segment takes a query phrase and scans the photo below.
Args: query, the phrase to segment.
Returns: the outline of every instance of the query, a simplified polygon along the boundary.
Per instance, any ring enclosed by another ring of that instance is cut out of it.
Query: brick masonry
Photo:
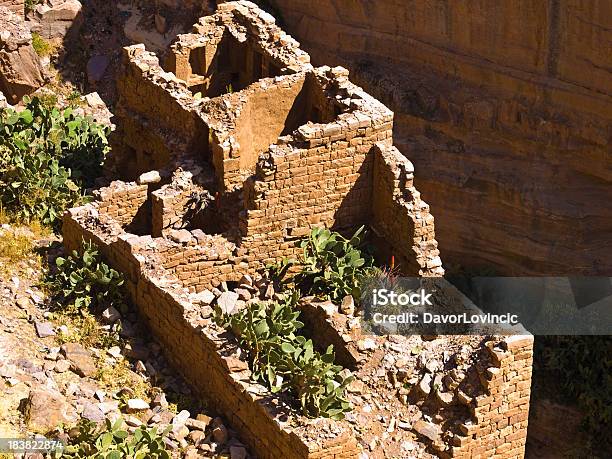
[[[249,2],[227,2],[214,15],[201,19],[191,34],[178,37],[164,66],[140,44],[124,49],[117,115],[119,121],[107,170],[108,176],[125,178],[95,192],[95,202],[68,211],[64,218],[64,239],[67,249],[77,249],[83,238],[97,243],[111,264],[125,274],[132,299],[178,369],[207,400],[213,400],[260,458],[357,458],[360,452],[356,440],[346,423],[324,420],[336,434],[330,439],[310,438],[305,421],[262,387],[249,381],[249,369],[237,356],[235,340],[218,328],[210,318],[210,307],[199,302],[199,292],[262,270],[267,263],[296,253],[295,241],[320,225],[349,234],[362,224],[368,227],[380,261],[387,265],[392,258],[406,275],[442,276],[444,272],[435,238],[434,219],[413,183],[413,165],[392,145],[393,112],[350,81],[345,68],[311,67],[307,54],[274,24],[274,19]],[[482,397],[470,400],[469,434],[448,436],[454,443],[434,445],[440,454],[454,457],[495,453],[499,458],[522,457],[526,434],[532,341],[497,341],[483,364]],[[205,217],[188,219],[188,204],[194,193],[209,196]],[[139,175],[154,169],[161,178],[150,184]]]

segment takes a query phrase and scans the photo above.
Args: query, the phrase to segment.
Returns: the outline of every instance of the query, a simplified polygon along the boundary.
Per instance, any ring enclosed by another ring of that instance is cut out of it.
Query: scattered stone
[[[70,382],[67,386],[65,390],[65,395],[69,397],[79,392],[79,387],[76,383],[72,382]]]
[[[23,309],[26,310],[30,307],[31,304],[29,299],[27,297],[23,296],[21,297],[19,297],[16,301],[17,306],[18,306]]]
[[[105,417],[105,413],[100,409],[98,405],[90,403],[84,404],[83,410],[80,416],[82,417],[96,423],[104,421]]]
[[[215,296],[210,290],[206,289],[194,295],[192,295],[192,299],[196,302],[197,302],[203,305],[209,305],[214,301],[215,297]]]
[[[419,420],[414,424],[413,429],[415,431],[419,434],[427,438],[432,441],[438,440],[441,430],[440,426],[434,424],[423,420]]]
[[[365,338],[367,339],[359,340],[357,343],[358,350],[362,352],[370,351],[376,349],[376,343],[373,339],[369,338]]]
[[[89,351],[87,350],[81,345],[77,343],[67,343],[61,346],[61,352],[71,363],[72,370],[80,376],[85,377],[91,377],[95,375],[97,371],[97,368]]]
[[[340,307],[340,311],[344,314],[349,315],[354,315],[355,310],[355,306],[353,296],[351,295],[346,295],[343,299]]]
[[[127,357],[136,360],[140,360],[145,361],[149,356],[149,349],[144,345],[140,343],[135,343],[131,344],[127,343],[124,348],[124,352]]]
[[[2,34],[0,38],[0,78],[2,91],[9,102],[15,104],[25,95],[32,93],[44,84],[44,72],[38,56],[32,46],[32,36],[28,27],[21,18],[6,8],[0,5],[0,30]]]
[[[183,424],[173,424],[171,432],[175,439],[180,440],[178,441],[185,439],[189,433],[189,429]]]
[[[136,412],[144,411],[150,408],[150,404],[143,400],[138,398],[133,398],[135,399],[129,399],[127,402],[127,411],[131,413]]]
[[[141,174],[138,178],[136,182],[140,185],[159,183],[161,181],[161,177],[159,172],[155,170]]]
[[[110,412],[115,412],[119,410],[119,402],[117,401],[107,401],[105,402],[101,402],[97,404],[98,408],[105,414],[109,413]]]
[[[190,418],[190,414],[188,410],[183,410],[180,412],[173,418],[172,423],[175,425],[182,424],[184,425],[186,421]]]
[[[320,308],[325,312],[328,317],[333,317],[338,311],[338,309],[336,305],[330,301],[324,301],[326,302],[316,303],[316,306]]]
[[[443,392],[438,390],[436,392],[435,391],[436,399],[440,405],[445,407],[448,406],[452,404],[454,398],[454,394],[450,392]]]
[[[196,420],[204,422],[208,425],[212,420],[212,418],[206,415],[202,414],[198,414],[196,417]]]
[[[192,430],[196,430],[205,431],[210,421],[210,417],[208,422],[201,420],[195,420],[190,418],[185,421],[185,425],[188,427]]]
[[[69,370],[71,366],[71,362],[63,359],[58,361],[55,364],[55,368],[54,368],[57,373],[63,373]]]
[[[102,80],[110,63],[110,58],[105,55],[97,55],[90,58],[87,64],[87,73],[88,79],[91,84],[94,84]]]
[[[113,357],[113,358],[117,359],[121,357],[121,349],[117,346],[112,346],[111,348],[107,349],[107,353]]]
[[[252,296],[251,292],[247,289],[241,288],[237,288],[234,290],[236,294],[237,293],[240,299],[246,301],[251,300]]]
[[[81,14],[82,4],[77,0],[54,0],[38,4],[33,13],[29,15],[32,31],[39,33],[44,39],[62,39],[66,37],[69,32],[72,37],[78,32],[84,21]]]
[[[92,108],[106,108],[106,105],[97,92],[93,92],[84,96],[85,102]]]
[[[428,396],[431,392],[431,388],[433,379],[431,374],[426,373],[422,378],[417,385],[415,385],[413,390],[417,397],[418,398],[424,398]]]
[[[140,360],[138,360],[135,365],[135,370],[136,372],[141,374],[145,374],[147,370],[144,363]]]
[[[159,393],[161,394],[156,395],[152,402],[152,406],[155,407],[162,407],[160,408],[165,409],[168,407],[168,403],[166,399],[166,397],[164,393]]]
[[[182,229],[178,230],[171,230],[168,235],[168,238],[173,241],[182,244],[187,244],[191,241],[192,237],[191,233],[187,230],[185,229]]]
[[[194,430],[189,433],[188,437],[193,444],[197,446],[205,440],[206,436],[207,435],[203,432],[205,431],[198,430]]]
[[[50,336],[54,336],[57,334],[55,333],[53,325],[49,322],[42,322],[36,321],[34,324],[36,329],[37,335],[41,338],[45,338]]]
[[[267,299],[272,299],[275,293],[273,284],[271,283],[269,283],[266,288],[264,296]]]
[[[109,308],[105,309],[102,313],[102,318],[105,323],[110,325],[114,324],[117,320],[121,319],[121,314],[114,307],[110,306]]]
[[[137,427],[138,427],[144,424],[143,423],[141,420],[134,416],[126,416],[124,419],[125,421],[128,426]]]
[[[221,294],[217,300],[217,304],[221,310],[225,314],[235,314],[238,310],[236,306],[239,296],[237,293],[228,291]]]

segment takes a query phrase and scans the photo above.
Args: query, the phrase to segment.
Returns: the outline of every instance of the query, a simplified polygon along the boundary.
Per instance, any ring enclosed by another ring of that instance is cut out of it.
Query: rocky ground
[[[165,442],[175,457],[223,457],[242,459],[248,456],[247,451],[221,418],[213,415],[191,396],[191,390],[168,365],[157,343],[144,338],[149,336],[133,314],[122,315],[115,311],[105,311],[99,322],[84,318],[72,318],[49,312],[49,299],[41,283],[45,264],[61,250],[57,237],[38,234],[29,229],[3,224],[0,230],[0,271],[2,275],[0,282],[0,431],[0,437],[21,437],[54,432],[61,424],[72,425],[81,418],[96,422],[122,417],[132,431],[141,425],[155,426],[162,430],[170,425],[171,430]],[[28,238],[34,251],[16,259],[6,255],[7,249],[17,237],[22,244]],[[112,330],[119,321],[123,325],[119,337]]]

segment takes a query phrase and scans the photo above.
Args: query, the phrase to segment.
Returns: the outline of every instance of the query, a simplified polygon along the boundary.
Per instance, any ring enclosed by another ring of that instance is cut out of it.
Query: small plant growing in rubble
[[[5,209],[13,214],[16,219],[27,222],[38,220],[44,224],[57,227],[64,210],[83,201],[85,189],[93,185],[100,173],[105,154],[108,150],[107,136],[110,129],[74,113],[70,107],[62,111],[47,105],[42,99],[25,97],[26,108],[19,112],[9,108],[0,111],[0,199]]]
[[[170,453],[165,449],[164,437],[169,433],[170,427],[159,433],[156,428],[148,428],[141,426],[131,434],[125,429],[124,421],[120,418],[113,422],[107,419],[103,426],[99,427],[93,422],[84,419],[80,421],[77,427],[78,433],[75,439],[60,453],[55,457],[79,459],[83,458],[100,459],[121,459],[125,458],[144,459],[170,459]]]
[[[334,364],[333,346],[329,346],[323,355],[315,350],[311,341],[298,333],[304,324],[298,320],[300,314],[295,309],[295,305],[299,298],[298,292],[285,293],[283,301],[254,304],[232,315],[225,315],[217,311],[217,321],[232,331],[248,354],[254,379],[265,385],[273,392],[289,391],[299,399],[304,415],[311,417],[326,417],[334,419],[342,419],[351,406],[344,396],[345,390],[352,380],[352,376],[344,376],[342,367]]]
[[[281,274],[285,274],[289,264],[299,266],[300,270],[294,279],[295,284],[303,293],[325,297],[333,301],[341,301],[346,295],[352,295],[356,299],[360,298],[360,288],[363,277],[373,268],[373,259],[359,248],[363,244],[364,227],[360,227],[352,237],[347,239],[340,234],[327,229],[317,228],[312,229],[310,236],[297,243],[302,250],[301,259],[287,262],[280,266]]]
[[[122,287],[124,283],[123,275],[111,268],[102,261],[97,247],[90,242],[83,242],[81,255],[76,251],[66,258],[60,257],[56,259],[56,271],[48,274],[47,284],[51,291],[55,294],[54,309],[60,309],[66,313],[72,314],[91,309],[98,311],[112,305],[118,309],[125,309]]]

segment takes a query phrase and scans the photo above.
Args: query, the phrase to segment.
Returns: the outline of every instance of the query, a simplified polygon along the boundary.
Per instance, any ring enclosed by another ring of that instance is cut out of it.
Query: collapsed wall
[[[64,241],[67,249],[78,249],[82,239],[94,241],[114,267],[125,274],[131,298],[165,347],[168,357],[204,397],[211,398],[260,458],[356,458],[368,444],[403,455],[410,439],[420,439],[413,448],[459,458],[481,450],[503,457],[522,457],[527,422],[520,414],[528,411],[531,341],[514,346],[511,339],[498,338],[490,342],[504,354],[504,362],[473,361],[464,368],[477,382],[461,379],[470,397],[458,398],[459,385],[450,388],[453,408],[447,410],[429,399],[409,404],[396,379],[390,387],[373,385],[369,390],[382,401],[374,412],[362,390],[351,391],[351,400],[361,414],[350,421],[308,420],[295,413],[290,399],[273,394],[250,380],[250,373],[234,339],[212,321],[212,305],[233,285],[241,286],[229,295],[243,306],[257,300],[258,291],[267,289],[254,283],[267,263],[297,254],[296,241],[316,227],[327,227],[347,234],[365,225],[382,265],[392,261],[407,275],[440,277],[444,274],[435,237],[433,217],[414,186],[413,166],[393,145],[393,112],[352,83],[345,68],[313,67],[297,43],[276,26],[273,18],[248,1],[222,4],[215,15],[200,19],[193,33],[178,37],[162,67],[157,57],[140,46],[125,47],[118,89],[117,129],[107,174],[123,178],[95,192],[95,201],[64,214]],[[388,361],[380,353],[366,365],[356,365],[366,384],[386,380]],[[468,353],[478,357],[488,352],[482,337],[459,339]],[[387,424],[395,412],[415,422],[398,429]],[[371,355],[372,347],[360,345],[352,352],[339,350],[339,355]],[[410,354],[412,336],[404,340],[399,354]],[[405,373],[423,365],[404,361]],[[381,337],[378,350],[396,345]],[[432,361],[444,358],[432,347]],[[344,314],[344,319],[354,325],[354,317]],[[326,340],[315,331],[313,340]],[[363,342],[358,332],[351,340]],[[510,440],[512,448],[501,446]]]

